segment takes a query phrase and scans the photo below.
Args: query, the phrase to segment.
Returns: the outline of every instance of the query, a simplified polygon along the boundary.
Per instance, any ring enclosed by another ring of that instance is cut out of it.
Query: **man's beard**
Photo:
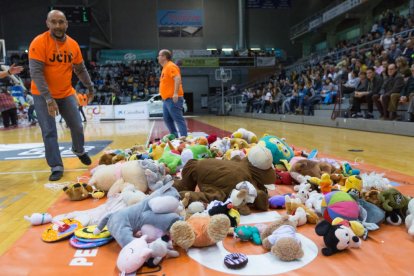
[[[65,31],[60,31],[58,35],[58,32],[52,31],[52,35],[56,38],[61,40],[64,39],[65,35]]]

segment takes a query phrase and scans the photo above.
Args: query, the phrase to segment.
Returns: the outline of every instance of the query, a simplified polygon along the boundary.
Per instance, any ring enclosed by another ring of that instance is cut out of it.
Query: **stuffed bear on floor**
[[[240,182],[247,181],[251,183],[257,191],[257,196],[252,206],[259,210],[268,210],[268,195],[265,185],[274,183],[276,179],[275,172],[272,165],[272,157],[269,150],[260,146],[254,146],[250,151],[248,157],[243,159],[223,160],[216,159],[190,160],[183,169],[182,174],[182,180],[176,180],[174,186],[180,193],[183,198],[186,193],[190,193],[190,202],[197,201],[208,203],[214,200],[225,201]],[[195,192],[197,185],[200,190],[199,192]]]

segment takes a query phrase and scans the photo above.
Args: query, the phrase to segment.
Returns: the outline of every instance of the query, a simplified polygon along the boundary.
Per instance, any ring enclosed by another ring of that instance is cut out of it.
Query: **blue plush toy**
[[[263,244],[262,243],[260,236],[260,233],[257,227],[253,226],[244,225],[242,226],[236,227],[234,230],[234,235],[237,239],[238,238],[243,241],[247,241],[251,240],[254,244],[259,245]]]
[[[280,160],[286,159],[285,160],[289,161],[294,157],[294,153],[292,149],[286,142],[276,136],[266,135],[264,137],[260,139],[259,144],[260,145],[265,147],[271,151],[273,159],[273,164],[278,164],[282,162]]]

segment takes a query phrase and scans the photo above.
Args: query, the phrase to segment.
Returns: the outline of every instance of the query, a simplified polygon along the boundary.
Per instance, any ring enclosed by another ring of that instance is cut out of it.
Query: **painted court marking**
[[[35,170],[31,171],[18,171],[4,172],[0,172],[0,175],[19,174],[24,174],[41,173],[50,173],[50,170]],[[84,171],[88,171],[88,169],[86,168],[84,169],[69,169],[65,170],[65,172],[69,172]]]

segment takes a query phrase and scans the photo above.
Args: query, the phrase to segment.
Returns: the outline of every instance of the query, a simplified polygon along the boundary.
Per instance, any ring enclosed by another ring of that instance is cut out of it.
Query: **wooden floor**
[[[324,153],[350,160],[355,160],[398,172],[414,177],[414,138],[407,137],[337,129],[250,119],[244,119],[233,117],[226,117],[206,116],[195,119],[224,130],[233,131],[240,127],[247,128],[260,136],[266,133],[286,138],[289,144],[311,149],[315,148]],[[0,161],[0,256],[16,241],[29,226],[27,222],[23,220],[23,216],[36,212],[44,212],[54,202],[61,192],[43,188],[44,184],[48,183],[49,169],[46,164],[45,160],[37,159],[35,160],[13,161]],[[138,121],[91,123],[85,125],[86,140],[113,140],[110,148],[126,148],[136,144],[145,144],[153,126],[153,122],[149,120]],[[38,126],[4,131],[0,131],[0,144],[42,142],[41,135]],[[86,168],[75,158],[65,158],[64,163],[66,172],[63,179],[59,183],[70,181],[76,181],[76,178],[86,172]],[[58,127],[60,141],[70,141],[69,131],[61,123]],[[362,149],[364,152],[350,152],[349,149]],[[99,155],[92,157],[95,161]]]

